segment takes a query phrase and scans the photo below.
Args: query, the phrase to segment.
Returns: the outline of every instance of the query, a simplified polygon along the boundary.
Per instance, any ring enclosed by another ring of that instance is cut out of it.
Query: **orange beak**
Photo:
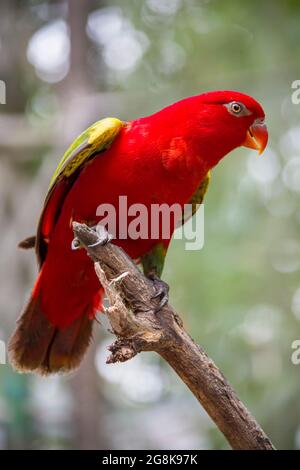
[[[262,154],[266,147],[268,140],[268,134],[267,127],[262,120],[257,120],[249,128],[247,132],[246,138],[242,145],[249,148],[256,150],[261,154]]]

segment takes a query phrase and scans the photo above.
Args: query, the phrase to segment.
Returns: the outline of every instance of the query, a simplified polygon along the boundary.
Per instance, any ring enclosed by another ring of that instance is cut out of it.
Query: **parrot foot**
[[[158,277],[157,275],[153,273],[149,273],[148,278],[153,281],[153,284],[156,290],[156,292],[152,297],[152,299],[158,299],[159,303],[155,309],[155,313],[157,313],[168,303],[169,299],[169,285]]]
[[[92,229],[96,232],[98,236],[98,240],[94,243],[88,246],[88,248],[93,248],[97,246],[103,246],[110,242],[113,238],[102,225],[99,224],[94,226],[90,227]],[[71,249],[73,250],[77,250],[83,247],[83,246],[80,241],[76,236],[72,241],[71,245]]]
[[[98,236],[98,241],[90,245],[88,245],[88,248],[93,248],[99,246],[103,246],[110,242],[111,241],[113,237],[109,233],[103,225],[99,224],[98,224],[90,228],[94,229]]]

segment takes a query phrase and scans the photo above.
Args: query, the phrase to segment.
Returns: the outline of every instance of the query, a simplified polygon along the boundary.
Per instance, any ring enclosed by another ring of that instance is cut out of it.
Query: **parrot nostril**
[[[265,125],[265,118],[258,118],[254,121],[253,125]]]

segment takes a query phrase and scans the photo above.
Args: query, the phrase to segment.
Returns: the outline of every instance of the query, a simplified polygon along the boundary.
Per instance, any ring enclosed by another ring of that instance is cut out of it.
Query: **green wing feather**
[[[48,247],[48,242],[60,212],[64,200],[71,188],[76,178],[76,173],[89,161],[100,153],[106,150],[112,143],[125,123],[115,118],[105,118],[95,123],[82,133],[71,145],[65,153],[57,167],[52,177],[41,215],[39,221],[35,243],[35,247],[40,266],[45,259]]]
[[[123,125],[123,122],[115,118],[105,118],[95,123],[86,130],[75,140],[64,154],[53,175],[50,184],[49,191],[60,177],[70,177],[80,166],[88,161],[95,154],[105,150],[109,147],[119,132]]]

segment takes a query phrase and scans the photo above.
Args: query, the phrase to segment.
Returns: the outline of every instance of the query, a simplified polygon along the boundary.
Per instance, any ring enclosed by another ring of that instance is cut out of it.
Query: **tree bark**
[[[121,248],[109,242],[107,231],[100,227],[97,233],[85,225],[74,222],[73,227],[77,242],[87,249],[88,255],[95,261],[95,269],[100,282],[104,288],[110,304],[106,311],[112,330],[117,337],[116,341],[109,347],[111,353],[106,363],[122,362],[130,359],[142,351],[155,351],[164,358],[189,388],[214,421],[233,449],[263,449],[270,450],[274,449],[270,440],[238,397],[226,379],[214,363],[207,355],[201,347],[197,345],[185,330],[179,316],[168,303],[160,312],[154,313],[159,300],[154,298],[155,288],[152,281],[145,277],[134,263]]]

